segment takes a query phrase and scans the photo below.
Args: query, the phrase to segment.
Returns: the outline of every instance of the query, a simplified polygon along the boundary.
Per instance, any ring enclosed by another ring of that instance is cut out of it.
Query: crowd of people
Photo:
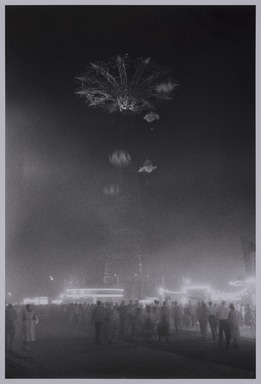
[[[181,330],[197,330],[204,341],[207,336],[213,338],[221,346],[225,339],[225,345],[228,349],[232,341],[234,347],[238,348],[238,339],[240,335],[240,327],[255,328],[255,309],[248,305],[241,304],[237,305],[223,301],[219,304],[201,301],[195,304],[190,301],[184,305],[176,301],[172,302],[166,301],[161,303],[157,300],[150,304],[143,305],[137,300],[127,302],[123,301],[119,303],[97,301],[97,304],[77,303],[72,303],[57,305],[39,305],[35,311],[32,305],[20,306],[14,306],[10,304],[6,306],[6,351],[12,351],[14,344],[16,325],[18,318],[22,322],[21,333],[24,352],[28,351],[30,343],[35,340],[35,326],[39,321],[58,321],[60,326],[73,327],[81,326],[93,335],[96,343],[111,343],[119,340],[124,341],[130,341],[141,340],[149,343],[154,340],[160,343],[163,339],[169,344],[172,333],[178,335]]]
[[[92,318],[95,328],[95,339],[97,343],[101,343],[101,339],[105,341],[111,341],[118,338],[128,340],[143,339],[149,341],[156,340],[160,343],[163,337],[169,343],[169,337],[171,333],[179,334],[181,329],[199,329],[202,339],[206,339],[209,326],[213,340],[218,340],[218,344],[222,345],[224,338],[226,347],[229,348],[231,340],[233,341],[233,347],[238,348],[239,329],[243,326],[251,328],[255,328],[255,311],[248,305],[235,306],[232,302],[227,306],[225,301],[221,301],[220,305],[214,304],[210,301],[206,303],[202,301],[195,305],[190,302],[183,307],[175,301],[169,305],[165,301],[161,304],[156,299],[152,305],[140,306],[138,302],[133,303],[131,299],[127,305],[123,301],[119,306],[108,303],[103,304],[99,301],[92,312]]]

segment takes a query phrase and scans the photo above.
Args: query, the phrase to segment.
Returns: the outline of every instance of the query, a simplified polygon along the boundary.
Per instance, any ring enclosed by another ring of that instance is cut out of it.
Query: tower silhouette
[[[119,167],[116,172],[117,188],[117,193],[112,200],[114,216],[115,218],[111,232],[111,236],[106,261],[104,276],[104,283],[109,286],[121,287],[125,289],[125,296],[129,298],[140,298],[142,295],[142,256],[145,250],[144,231],[144,222],[142,202],[140,192],[140,187],[136,169],[133,165],[129,165],[123,168]]]

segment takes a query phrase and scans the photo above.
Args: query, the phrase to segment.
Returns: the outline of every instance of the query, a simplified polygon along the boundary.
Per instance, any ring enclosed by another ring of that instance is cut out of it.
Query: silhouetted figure
[[[118,308],[119,320],[119,337],[122,338],[124,337],[125,327],[127,312],[127,307],[124,300],[123,300]]]
[[[173,317],[174,323],[175,333],[178,334],[178,331],[180,327],[181,317],[181,311],[179,306],[178,305],[177,301],[174,302],[173,313]]]
[[[227,350],[229,348],[230,344],[230,340],[231,336],[230,331],[230,327],[228,317],[229,312],[229,308],[225,306],[226,302],[222,300],[221,304],[222,305],[218,307],[217,312],[217,316],[219,323],[219,345],[221,346],[223,338],[223,334],[225,334],[226,346]]]
[[[247,325],[250,329],[254,329],[255,328],[254,323],[255,323],[254,320],[254,313],[252,309],[249,304],[246,304],[245,309],[245,325]]]
[[[14,340],[16,327],[15,324],[16,319],[17,321],[17,313],[12,304],[8,304],[6,308],[5,315],[5,337],[6,335],[5,345],[6,351],[11,352],[13,351]]]
[[[207,332],[208,314],[206,304],[205,302],[201,302],[201,303],[198,309],[198,318],[200,329],[201,336],[205,341]]]
[[[169,317],[169,310],[166,304],[166,302],[163,302],[163,306],[161,307],[160,314],[160,318],[159,323],[157,328],[158,332],[158,339],[160,343],[161,341],[161,337],[164,336],[165,338],[167,343],[169,343],[169,324],[170,326]]]
[[[228,317],[231,333],[231,338],[233,341],[233,346],[234,348],[238,348],[238,339],[240,335],[239,330],[239,326],[240,320],[238,312],[235,309],[234,303],[233,305],[232,302],[229,306],[230,310]]]
[[[92,321],[94,325],[95,329],[95,341],[98,345],[99,344],[101,343],[100,336],[103,319],[103,309],[100,301],[97,301],[97,303],[93,310],[92,317]]]
[[[142,325],[143,335],[146,341],[149,342],[153,339],[154,331],[154,326],[153,317],[150,304],[145,307],[145,310],[143,316],[143,323]]]

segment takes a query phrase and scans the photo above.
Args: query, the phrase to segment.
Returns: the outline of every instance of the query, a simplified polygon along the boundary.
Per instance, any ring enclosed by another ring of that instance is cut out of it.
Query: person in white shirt
[[[226,346],[227,350],[230,346],[230,341],[231,337],[230,326],[229,322],[228,317],[230,311],[228,307],[226,307],[226,302],[222,300],[221,304],[222,305],[218,307],[217,312],[217,317],[219,324],[219,345],[221,346],[223,339],[223,333],[225,334]]]

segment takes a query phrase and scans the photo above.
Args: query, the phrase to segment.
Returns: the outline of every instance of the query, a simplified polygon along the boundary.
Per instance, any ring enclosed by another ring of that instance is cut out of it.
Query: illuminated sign
[[[40,305],[44,305],[48,304],[48,297],[35,297],[31,298],[25,298],[23,301],[23,303],[24,305],[29,304]]]

